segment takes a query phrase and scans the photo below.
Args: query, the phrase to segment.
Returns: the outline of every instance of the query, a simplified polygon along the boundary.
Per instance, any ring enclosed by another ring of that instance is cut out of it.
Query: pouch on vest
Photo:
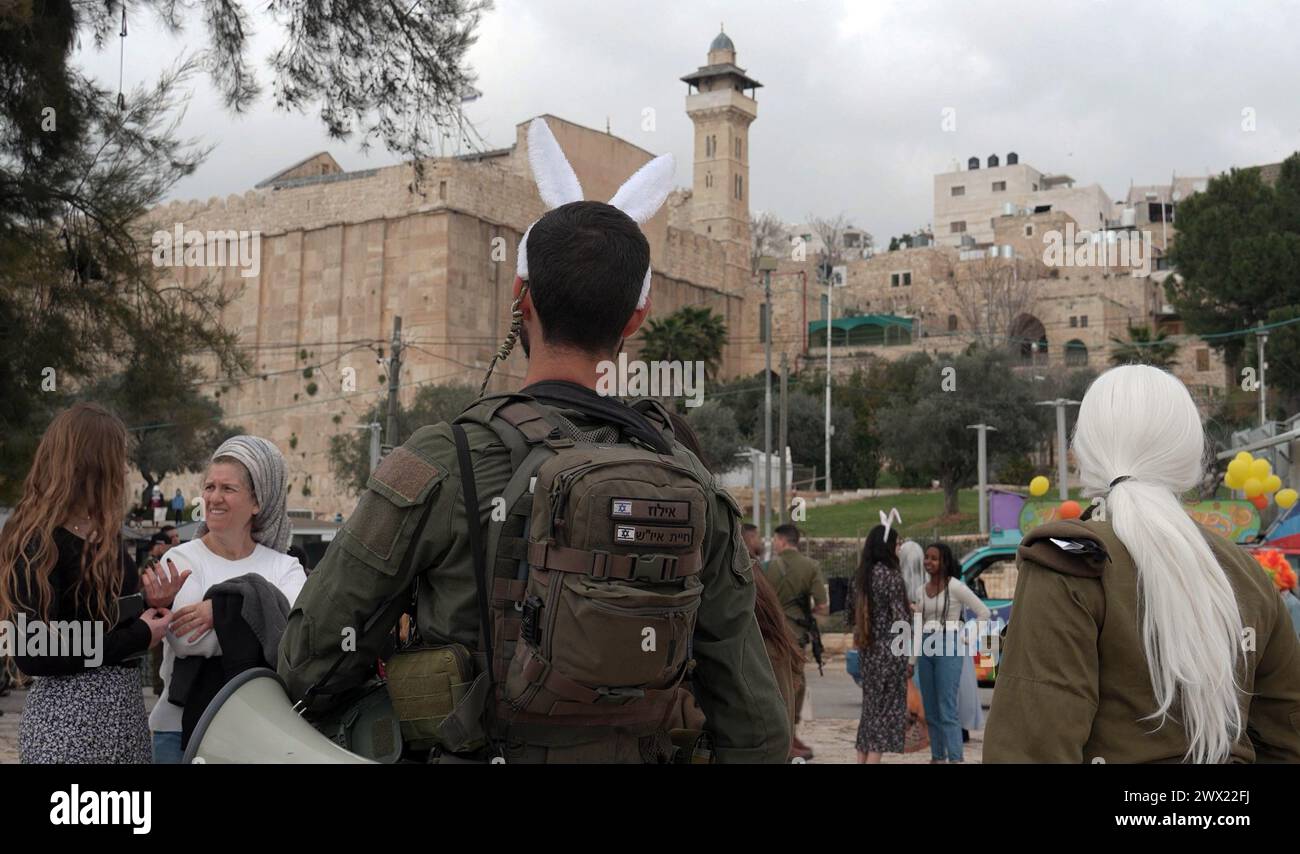
[[[393,704],[383,682],[374,681],[358,689],[354,700],[345,704],[337,711],[314,724],[318,730],[344,749],[380,763],[393,764],[400,759],[403,747],[402,736]]]
[[[438,747],[454,751],[471,750],[479,744],[465,744],[465,733],[458,731],[449,737],[443,733],[444,724],[465,701],[474,682],[474,666],[470,652],[460,643],[429,648],[402,650],[393,655],[386,664],[388,691],[400,725],[403,742],[413,750],[426,750]],[[481,744],[481,726],[477,735]]]

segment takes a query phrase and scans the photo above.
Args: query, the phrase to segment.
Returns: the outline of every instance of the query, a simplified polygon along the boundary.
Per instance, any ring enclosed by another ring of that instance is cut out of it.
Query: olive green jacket
[[[391,453],[371,478],[357,506],[306,583],[291,612],[280,649],[278,671],[296,701],[326,672],[345,649],[350,650],[329,682],[330,689],[357,685],[367,678],[407,599],[401,594],[367,632],[362,628],[382,604],[417,580],[417,626],[426,643],[459,643],[475,650],[479,643],[479,617],[473,564],[455,446],[448,423],[419,429],[405,444]],[[755,592],[749,557],[741,537],[741,514],[732,497],[716,486],[703,552],[706,563],[700,577],[704,587],[694,638],[693,689],[714,741],[716,759],[723,762],[786,761],[790,734],[784,705],[754,615]],[[502,494],[512,472],[508,448],[487,427],[466,422],[479,504],[474,522],[486,529],[494,508],[493,498]],[[561,413],[582,429],[600,426],[590,415],[562,408]],[[427,503],[433,505],[423,534],[413,543],[411,535]],[[697,470],[705,484],[714,484],[713,476],[696,460]],[[399,572],[404,557],[414,550],[407,574]],[[311,704],[319,710],[327,700]]]
[[[799,645],[806,645],[809,640],[809,628],[806,624],[808,617],[808,604],[810,597],[816,605],[825,605],[828,600],[826,583],[818,562],[801,553],[795,548],[788,548],[772,558],[764,570],[767,579],[773,584],[792,633]]]
[[[1061,521],[1035,528],[1020,546],[1013,612],[1002,651],[983,752],[985,762],[1085,763],[1183,762],[1189,742],[1179,721],[1142,720],[1157,708],[1141,636],[1136,571],[1133,561],[1107,521]],[[1233,762],[1300,762],[1300,645],[1281,600],[1271,581],[1246,551],[1214,533],[1205,534],[1236,595],[1244,628],[1254,631],[1240,676],[1240,703],[1246,730],[1232,749]],[[1090,543],[1105,550],[1091,556],[1063,551],[1051,538]]]

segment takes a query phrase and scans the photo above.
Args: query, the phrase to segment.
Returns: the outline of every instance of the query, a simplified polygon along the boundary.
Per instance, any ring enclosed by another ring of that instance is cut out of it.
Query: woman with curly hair
[[[121,421],[99,405],[80,403],[57,415],[41,440],[14,513],[0,533],[0,621],[21,618],[30,633],[43,627],[51,645],[13,657],[24,674],[35,677],[19,726],[20,760],[25,763],[147,763],[152,759],[137,657],[160,641],[170,621],[169,611],[152,609],[119,621],[119,598],[136,593],[139,579],[121,539],[127,459],[127,433]],[[98,649],[53,649],[55,623],[82,625],[82,642]]]

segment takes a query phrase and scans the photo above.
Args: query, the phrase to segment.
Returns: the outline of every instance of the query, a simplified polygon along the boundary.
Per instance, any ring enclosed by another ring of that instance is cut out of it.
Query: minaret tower
[[[731,39],[721,30],[710,45],[706,65],[681,78],[688,85],[687,112],[695,127],[693,190],[691,204],[693,229],[714,239],[737,245],[743,249],[743,264],[748,268],[750,245],[749,208],[749,125],[757,117],[756,89],[761,85],[736,64],[736,49]]]

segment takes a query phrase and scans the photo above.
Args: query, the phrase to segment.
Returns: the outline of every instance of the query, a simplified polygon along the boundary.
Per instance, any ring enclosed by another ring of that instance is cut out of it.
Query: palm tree
[[[1137,364],[1145,364],[1166,370],[1171,369],[1177,365],[1177,343],[1168,339],[1164,330],[1153,335],[1149,326],[1128,326],[1129,341],[1124,341],[1116,337],[1109,338],[1113,346],[1110,358],[1112,365]]]
[[[650,319],[642,335],[643,346],[640,357],[646,360],[671,361],[704,361],[706,378],[714,379],[726,341],[727,331],[725,321],[706,306],[686,306],[661,320]]]

